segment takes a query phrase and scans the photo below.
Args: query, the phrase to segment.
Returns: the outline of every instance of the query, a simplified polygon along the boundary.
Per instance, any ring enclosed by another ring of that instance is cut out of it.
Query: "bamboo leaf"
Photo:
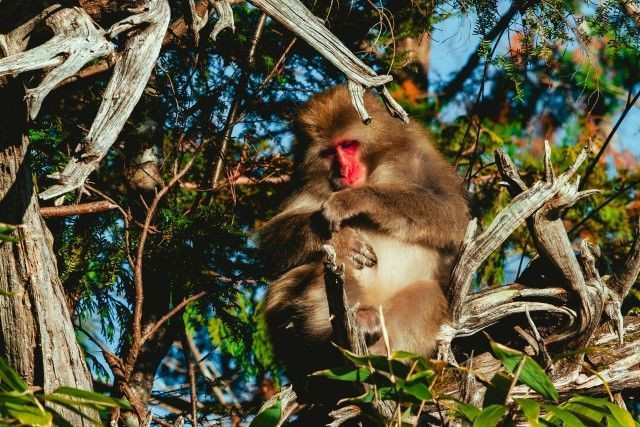
[[[507,408],[503,405],[496,404],[485,407],[475,418],[473,423],[473,427],[493,427],[497,425],[507,412]]]
[[[547,398],[552,399],[556,402],[558,401],[558,393],[552,382],[541,367],[532,359],[528,356],[518,351],[498,343],[491,341],[491,347],[494,354],[510,372],[514,372],[523,357],[526,358],[518,380],[525,384],[538,393]]]

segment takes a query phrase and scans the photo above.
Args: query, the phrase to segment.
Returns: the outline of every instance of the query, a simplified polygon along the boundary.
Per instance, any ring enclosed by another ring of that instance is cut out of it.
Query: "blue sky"
[[[438,24],[432,34],[432,41],[430,61],[430,73],[432,82],[446,80],[453,73],[457,72],[466,62],[468,57],[477,47],[480,37],[473,33],[475,21],[470,13],[462,17],[452,17]],[[640,136],[640,102],[631,110],[614,136],[612,143],[618,150],[627,149],[638,159],[640,159],[640,144],[638,140]],[[456,110],[443,112],[445,120],[456,116]],[[501,1],[501,13],[508,6],[508,2]],[[613,117],[612,124],[616,121],[618,117]]]

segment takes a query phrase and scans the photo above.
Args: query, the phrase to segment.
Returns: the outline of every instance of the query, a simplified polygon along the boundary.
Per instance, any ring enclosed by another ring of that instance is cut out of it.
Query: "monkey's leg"
[[[386,329],[388,330],[391,351],[398,350],[408,351],[428,357],[432,356],[436,347],[435,338],[440,326],[446,319],[448,315],[446,298],[440,286],[435,279],[416,282],[401,290],[383,304],[383,311]],[[380,340],[370,349],[377,354],[386,354],[385,343]]]

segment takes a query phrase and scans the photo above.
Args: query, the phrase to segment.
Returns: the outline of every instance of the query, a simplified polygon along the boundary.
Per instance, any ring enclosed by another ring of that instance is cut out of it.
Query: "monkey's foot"
[[[379,314],[376,308],[369,306],[362,306],[357,309],[356,316],[356,322],[364,334],[367,346],[370,346],[376,343],[382,336],[382,329]]]

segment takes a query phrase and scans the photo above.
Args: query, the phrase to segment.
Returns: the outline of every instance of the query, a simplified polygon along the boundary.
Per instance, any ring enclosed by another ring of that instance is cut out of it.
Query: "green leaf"
[[[84,402],[79,402],[75,400],[65,398],[61,396],[47,395],[46,400],[50,403],[56,404],[61,406],[80,416],[81,417],[90,421],[97,426],[101,425],[100,420],[91,417],[80,409],[78,407],[86,407],[97,410],[103,409],[103,407],[96,407]]]
[[[0,405],[6,402],[11,402],[16,404],[25,405],[37,405],[36,398],[32,393],[28,392],[27,393],[23,392],[13,391],[8,392],[0,392]]]
[[[53,394],[61,394],[77,398],[85,402],[99,406],[111,408],[118,408],[131,409],[129,402],[123,399],[117,399],[95,392],[82,390],[75,388],[62,386],[53,391]]]
[[[0,291],[0,296],[7,297],[11,297],[15,295],[16,294],[12,292],[8,292],[1,290]]]
[[[461,415],[466,419],[471,422],[473,422],[477,416],[481,413],[481,410],[474,406],[460,401],[455,401],[455,406],[454,410]]]
[[[260,412],[256,416],[251,422],[249,427],[274,427],[278,425],[280,420],[281,414],[281,402],[278,398],[273,405]]]
[[[515,399],[518,404],[522,410],[523,414],[531,426],[535,427],[540,425],[539,421],[540,413],[540,404],[534,400],[528,399]]]
[[[549,413],[542,418],[546,420],[552,422],[557,421],[561,421],[564,427],[583,427],[584,425],[573,413],[567,410],[558,407],[553,405],[545,404],[540,405]]]
[[[497,425],[499,421],[503,418],[507,411],[507,408],[503,405],[496,404],[485,407],[475,418],[473,422],[473,427],[493,427]]]
[[[357,355],[345,349],[340,349],[344,356],[354,363],[356,366],[363,367],[372,367],[373,369],[385,372],[401,377],[406,377],[409,373],[411,368],[408,364],[398,360],[392,359],[388,359],[384,356],[376,355]]]
[[[396,400],[398,394],[395,388],[391,386],[386,386],[382,387],[378,387],[374,390],[372,389],[365,393],[359,396],[352,398],[344,399],[344,401],[351,402],[371,403],[377,400]]]
[[[572,398],[568,401],[559,406],[562,408],[572,412],[573,413],[584,422],[593,422],[601,424],[606,415],[609,415],[609,412],[603,404],[602,406],[599,402],[594,404],[594,403],[587,400],[582,396],[577,396]]]
[[[430,370],[430,365],[427,359],[423,356],[408,352],[404,351],[394,351],[388,359],[401,361],[408,362],[412,365],[417,362],[416,369],[420,371]]]
[[[625,427],[634,427],[636,424],[631,414],[617,405],[603,398],[596,398],[585,396],[574,396],[560,407],[580,414],[586,416],[595,421],[601,422],[603,418],[610,416],[614,418],[616,422]]]
[[[505,372],[497,372],[492,378],[490,383],[485,386],[487,387],[483,402],[483,407],[495,404],[504,404],[512,382],[512,378]]]
[[[52,426],[52,416],[49,412],[44,411],[37,407],[21,405],[18,405],[7,401],[4,405],[10,416],[17,419],[20,423],[35,426]]]
[[[353,382],[364,382],[372,375],[372,371],[365,367],[348,367],[343,366],[319,371],[312,374],[314,376],[322,376],[334,380]]]
[[[413,377],[415,378],[409,381],[404,381],[400,380],[397,385],[398,389],[404,393],[414,397],[422,401],[431,401],[433,397],[432,393],[429,387],[430,385],[424,377]]]
[[[558,393],[553,384],[542,368],[532,359],[528,356],[518,351],[498,343],[491,341],[491,347],[494,354],[510,372],[514,372],[523,357],[526,358],[520,374],[519,380],[544,397],[552,399],[556,402],[558,401]]]
[[[607,407],[614,417],[622,426],[627,427],[635,427],[636,424],[631,414],[627,411],[621,408],[617,405],[613,403],[607,401],[606,404]]]
[[[4,390],[9,391],[15,391],[22,392],[27,391],[28,388],[26,383],[15,370],[9,366],[7,362],[0,356],[0,385]]]
[[[607,426],[610,427],[624,427],[624,425],[618,422],[618,421],[615,417],[608,415],[605,418],[607,422],[606,423]]]

